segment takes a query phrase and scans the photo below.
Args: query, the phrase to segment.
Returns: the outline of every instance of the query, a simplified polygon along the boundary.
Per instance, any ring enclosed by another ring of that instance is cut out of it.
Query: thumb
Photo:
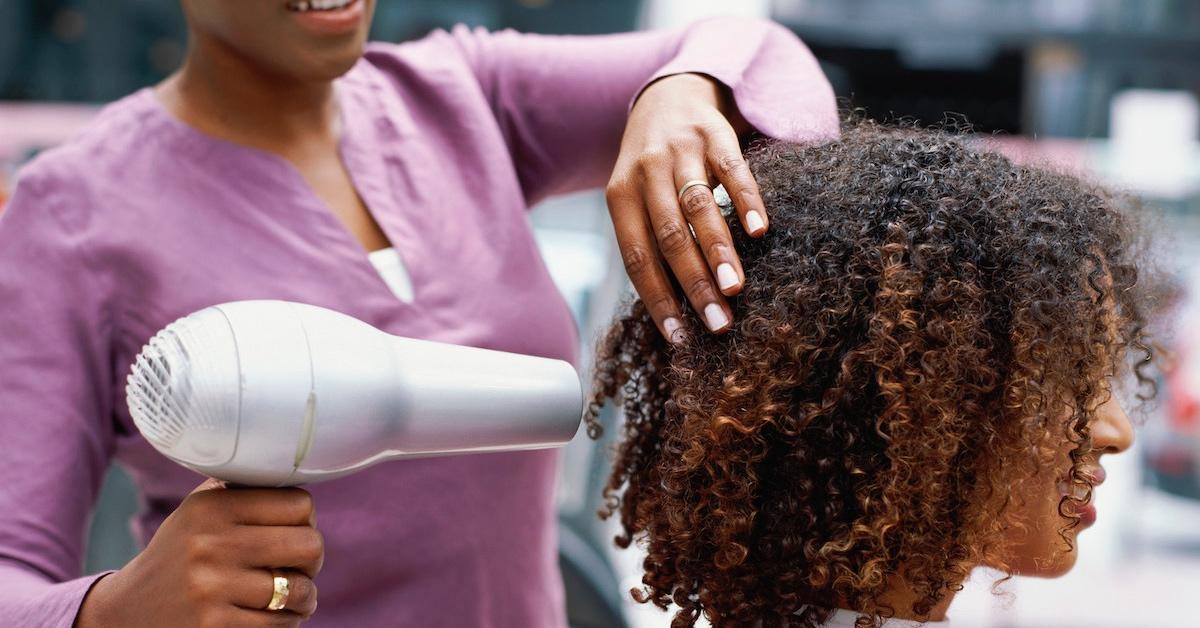
[[[222,489],[226,488],[225,482],[214,478],[208,478],[190,492],[189,495],[208,490]]]

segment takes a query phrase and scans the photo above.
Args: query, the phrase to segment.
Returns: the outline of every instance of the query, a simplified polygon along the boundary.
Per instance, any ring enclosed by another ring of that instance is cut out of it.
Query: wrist
[[[692,102],[705,102],[721,110],[724,104],[722,93],[724,87],[721,83],[706,75],[693,72],[684,73],[672,74],[655,79],[644,88],[642,94],[638,99],[638,103],[648,94],[653,93],[656,97],[664,95],[668,98],[682,98]]]
[[[722,82],[706,74],[695,72],[686,72],[662,77],[648,84],[634,104],[641,102],[643,96],[652,91],[668,90],[669,97],[685,99],[690,102],[705,102],[717,109],[726,119],[740,138],[754,129],[745,119],[737,106],[731,90]]]
[[[115,608],[111,602],[112,590],[116,584],[117,572],[101,575],[88,590],[83,599],[74,624],[74,628],[112,628],[121,625],[114,612]]]

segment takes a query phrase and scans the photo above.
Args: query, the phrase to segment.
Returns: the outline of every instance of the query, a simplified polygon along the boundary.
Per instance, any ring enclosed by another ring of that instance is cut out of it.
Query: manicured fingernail
[[[706,306],[704,311],[707,323],[709,327],[712,331],[717,331],[725,327],[730,322],[723,309],[718,305],[713,303]]]
[[[746,216],[746,221],[749,234],[755,234],[763,230],[765,224],[762,218],[757,211],[749,211]]]
[[[679,320],[673,317],[669,317],[663,321],[663,326],[667,337],[670,342],[675,343],[681,342],[684,338],[684,332],[681,328]]]
[[[738,276],[731,264],[726,262],[719,265],[717,269],[717,277],[719,286],[721,290],[727,290],[736,286],[739,282]]]

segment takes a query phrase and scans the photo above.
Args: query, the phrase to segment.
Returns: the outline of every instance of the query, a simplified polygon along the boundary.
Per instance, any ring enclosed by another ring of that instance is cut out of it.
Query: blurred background
[[[1053,581],[1014,579],[992,594],[994,574],[979,571],[950,609],[955,625],[989,627],[1133,627],[1200,625],[1192,606],[1200,585],[1200,278],[1200,123],[1200,0],[739,0],[380,0],[372,37],[399,42],[457,23],[551,33],[598,33],[678,26],[708,14],[767,16],[794,30],[817,55],[844,104],[862,108],[876,118],[969,121],[981,138],[1016,159],[1068,169],[1139,195],[1170,236],[1155,249],[1161,264],[1177,284],[1180,297],[1163,323],[1163,345],[1174,353],[1174,366],[1162,379],[1163,400],[1145,414],[1134,451],[1108,462],[1109,480],[1098,493],[1099,522],[1081,537],[1081,561],[1069,575]],[[0,0],[0,212],[22,162],[80,130],[101,104],[160,80],[176,68],[187,47],[178,3],[168,0]],[[569,446],[560,485],[561,557],[573,627],[667,627],[667,614],[632,603],[626,591],[640,582],[636,551],[617,552],[610,541],[614,530],[594,516],[607,465],[605,449],[579,437]],[[611,234],[602,194],[598,191],[548,201],[531,215],[550,270],[574,309],[582,332],[585,365],[595,331],[606,322],[627,286]],[[139,500],[122,470],[111,471],[92,525],[87,571],[119,567],[136,551],[126,525]],[[609,409],[606,422],[620,421]]]

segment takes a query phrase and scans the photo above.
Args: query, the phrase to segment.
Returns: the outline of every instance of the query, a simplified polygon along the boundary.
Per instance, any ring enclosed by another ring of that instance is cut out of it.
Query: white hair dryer
[[[460,453],[539,449],[560,446],[575,436],[582,414],[582,391],[577,372],[564,361],[392,336],[349,316],[320,307],[289,302],[260,300],[228,303],[206,308],[172,323],[149,341],[137,358],[127,379],[126,394],[131,415],[144,437],[164,455],[203,474],[235,483],[258,486],[284,486],[335,478],[390,459]]]

